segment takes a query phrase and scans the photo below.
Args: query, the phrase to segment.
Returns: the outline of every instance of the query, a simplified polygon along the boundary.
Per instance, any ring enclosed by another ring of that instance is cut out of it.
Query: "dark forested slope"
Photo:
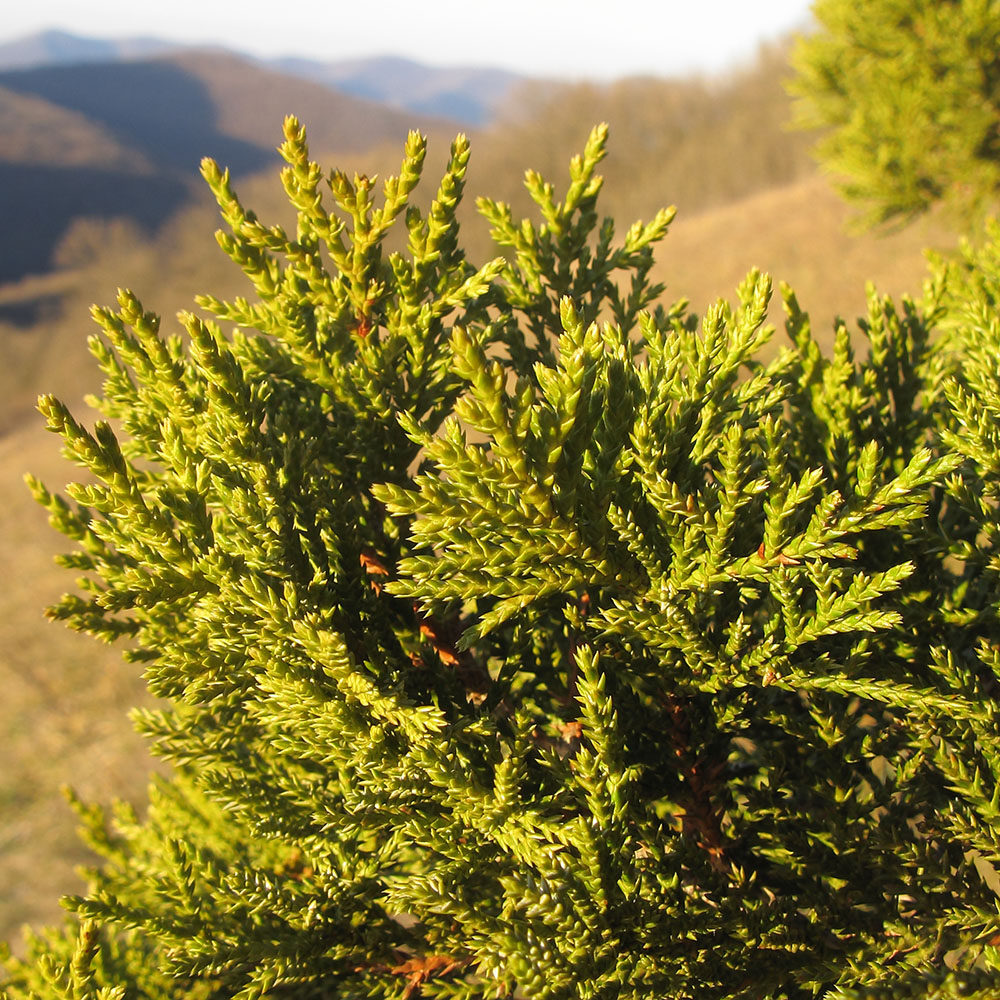
[[[315,146],[351,155],[390,140],[401,141],[411,127],[450,133],[456,127],[442,120],[392,109],[374,102],[337,93],[319,84],[268,70],[225,52],[185,51],[157,59],[52,65],[0,73],[0,215],[7,230],[18,235],[0,245],[0,284],[47,270],[53,263],[53,252],[74,218],[123,216],[153,235],[201,187],[197,169],[202,157],[211,156],[239,175],[257,171],[276,161],[275,142],[283,115],[294,113],[310,123]]]

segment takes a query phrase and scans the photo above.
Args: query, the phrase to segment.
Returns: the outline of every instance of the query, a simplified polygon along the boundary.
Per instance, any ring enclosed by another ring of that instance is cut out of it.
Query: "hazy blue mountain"
[[[447,117],[470,126],[478,127],[489,123],[526,78],[505,70],[492,68],[445,68],[433,67],[400,57],[380,57],[327,63],[290,56],[270,63],[285,72],[313,80],[350,94],[378,101],[398,108]]]

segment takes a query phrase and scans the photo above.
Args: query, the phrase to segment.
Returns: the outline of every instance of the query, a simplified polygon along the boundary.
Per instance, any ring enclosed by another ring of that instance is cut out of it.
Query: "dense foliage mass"
[[[78,804],[89,841],[102,856],[68,928],[36,937],[26,961],[8,961],[6,989],[11,1000],[146,998],[761,998],[994,997],[1000,977],[1000,617],[1000,318],[1000,239],[937,273],[919,306],[871,297],[857,355],[843,326],[825,357],[791,291],[783,290],[788,344],[764,363],[770,281],[757,272],[697,322],[682,302],[664,309],[648,275],[670,211],[621,235],[596,213],[605,130],[595,130],[562,198],[534,172],[525,178],[541,218],[519,221],[503,203],[480,202],[503,255],[477,269],[464,258],[455,217],[470,151],[461,137],[427,213],[407,204],[424,164],[425,142],[411,134],[399,175],[384,181],[332,172],[330,209],[300,125],[286,121],[284,185],[298,215],[294,234],[258,221],[212,162],[204,167],[229,229],[219,242],[250,279],[254,297],[227,302],[204,296],[171,337],[131,294],[94,314],[103,332],[91,344],[107,378],[93,432],[50,397],[41,407],[71,457],[94,477],[62,498],[33,482],[55,525],[78,544],[63,562],[84,576],[52,614],[104,639],[123,640],[165,707],[135,716],[171,775],[153,780],[148,816]],[[383,243],[394,224],[409,234],[404,252],[386,253]]]
[[[914,216],[942,199],[972,218],[996,204],[1000,180],[1000,0],[817,0],[813,9],[820,29],[799,41],[793,61],[800,74],[790,89],[800,98],[797,109],[800,125],[826,130],[817,147],[821,160],[836,174],[845,178],[841,191],[862,208],[869,223]]]

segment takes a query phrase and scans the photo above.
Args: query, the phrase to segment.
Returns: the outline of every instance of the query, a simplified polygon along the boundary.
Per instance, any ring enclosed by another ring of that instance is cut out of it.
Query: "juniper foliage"
[[[813,8],[819,30],[799,40],[792,58],[799,75],[791,84],[799,125],[822,130],[816,150],[822,163],[842,179],[841,192],[861,209],[863,222],[905,221],[943,200],[967,223],[996,207],[1000,183],[1000,6],[999,0],[868,0],[864,5],[848,0],[817,0]]]
[[[428,212],[408,204],[425,159],[424,139],[410,135],[399,175],[384,182],[322,171],[309,157],[303,128],[286,121],[283,182],[298,215],[294,234],[258,221],[213,162],[203,167],[228,227],[218,240],[254,285],[254,300],[203,298],[170,337],[130,292],[94,314],[102,330],[90,343],[107,377],[93,431],[51,397],[40,408],[92,485],[70,485],[65,498],[31,481],[55,526],[77,543],[62,562],[81,575],[79,589],[50,612],[73,627],[125,645],[165,707],[134,717],[171,773],[153,780],[147,814],[76,803],[89,844],[102,856],[66,927],[34,936],[28,959],[6,963],[9,1000],[340,998],[771,998],[994,997],[1000,975],[1000,618],[1000,317],[1000,236],[929,281],[921,305],[870,296],[857,353],[844,325],[825,356],[791,290],[783,288],[788,344],[764,362],[771,283],[757,271],[698,323],[682,302],[665,309],[649,273],[671,211],[623,234],[596,213],[606,129],[598,128],[572,165],[565,195],[529,171],[539,219],[518,221],[504,204],[479,201],[503,255],[477,269],[463,256],[456,219],[470,148],[460,136]],[[383,244],[393,225],[406,227],[406,251],[388,254]]]

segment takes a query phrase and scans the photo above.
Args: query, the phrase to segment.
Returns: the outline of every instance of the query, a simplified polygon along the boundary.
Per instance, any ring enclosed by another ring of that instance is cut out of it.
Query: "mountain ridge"
[[[0,44],[0,72],[92,63],[123,62],[200,51],[232,55],[268,69],[303,79],[355,97],[366,98],[407,112],[450,118],[468,127],[481,127],[493,120],[516,92],[530,78],[499,67],[437,67],[397,55],[387,55],[326,61],[293,55],[265,58],[222,46],[191,45],[149,36],[128,37],[119,39],[88,37],[52,28]]]

